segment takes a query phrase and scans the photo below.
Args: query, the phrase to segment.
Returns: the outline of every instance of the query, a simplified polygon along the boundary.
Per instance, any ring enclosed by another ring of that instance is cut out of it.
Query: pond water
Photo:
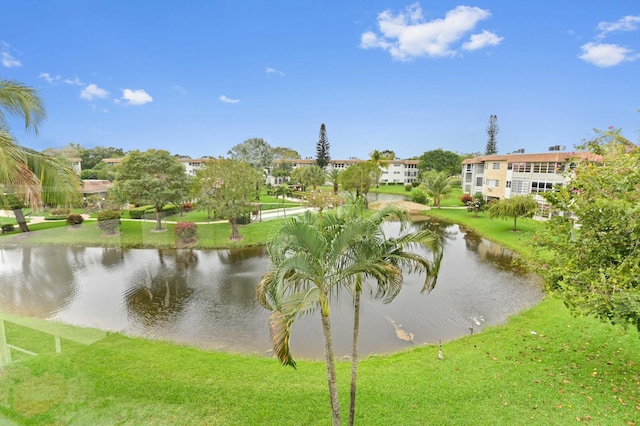
[[[0,246],[0,310],[11,313],[55,320],[133,335],[163,339],[210,349],[268,354],[271,350],[267,322],[269,312],[258,305],[255,295],[255,285],[270,264],[265,248],[229,250],[178,250],[56,247]],[[390,305],[368,298],[362,302],[360,344],[361,355],[395,351],[416,344],[445,341],[469,334],[471,325],[477,333],[486,325],[501,323],[510,315],[535,304],[543,297],[538,278],[512,267],[512,253],[455,225],[425,222],[413,224],[417,227],[428,226],[446,235],[445,252],[440,276],[436,288],[429,294],[419,295],[424,277],[406,274],[403,289]],[[298,320],[294,326],[291,346],[295,358],[323,358],[322,336],[319,316],[310,316]],[[336,354],[341,357],[350,353],[352,318],[351,297],[346,291],[331,309]],[[397,224],[388,224],[387,232],[396,232]]]

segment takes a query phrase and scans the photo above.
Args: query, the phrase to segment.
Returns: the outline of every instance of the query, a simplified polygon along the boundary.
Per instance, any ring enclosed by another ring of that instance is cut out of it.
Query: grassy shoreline
[[[549,296],[536,307],[510,318],[506,323],[443,345],[444,360],[437,360],[438,347],[426,345],[393,354],[369,356],[360,363],[357,423],[369,425],[410,425],[510,424],[555,425],[591,420],[597,424],[638,424],[640,417],[640,337],[635,330],[623,335],[622,330],[591,319],[572,317],[558,300]],[[330,417],[324,363],[300,360],[297,370],[283,367],[270,357],[205,351],[164,342],[127,337],[117,333],[107,333],[105,337],[87,346],[64,342],[61,355],[40,342],[43,338],[22,325],[7,321],[7,339],[27,344],[34,339],[42,356],[25,358],[0,372],[0,416],[20,424],[109,424],[310,425],[330,425]],[[463,210],[429,210],[428,215],[461,223],[526,257],[534,255],[528,246],[537,224],[522,220],[520,233],[510,232],[511,222],[474,217]],[[338,362],[339,391],[343,410],[347,407],[350,363]]]

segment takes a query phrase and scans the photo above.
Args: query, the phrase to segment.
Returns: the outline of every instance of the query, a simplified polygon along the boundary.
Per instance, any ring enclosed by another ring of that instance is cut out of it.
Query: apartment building
[[[510,198],[510,196],[532,194],[543,210],[547,207],[545,201],[541,194],[551,191],[566,184],[570,178],[570,171],[574,166],[576,160],[580,159],[591,158],[592,154],[585,152],[550,152],[546,153],[529,154],[519,153],[501,155],[484,156],[463,160],[462,165],[462,188],[464,192],[473,195],[480,192],[487,201]]]
[[[381,167],[382,173],[379,182],[382,184],[409,184],[417,180],[419,176],[418,167],[419,160],[385,160],[386,167]],[[342,171],[354,164],[360,163],[367,160],[353,159],[345,160],[330,160],[329,164],[325,167],[325,171],[329,172],[335,169]],[[275,165],[284,161],[291,163],[292,169],[311,166],[316,164],[316,159],[305,159],[281,160],[274,160]],[[282,179],[273,177],[270,170],[266,182],[275,185],[284,183]]]

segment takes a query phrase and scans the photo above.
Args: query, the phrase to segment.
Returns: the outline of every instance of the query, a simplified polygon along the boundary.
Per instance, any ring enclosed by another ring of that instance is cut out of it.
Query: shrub
[[[64,218],[68,215],[70,214],[70,209],[66,208],[53,208],[55,209],[51,209],[50,214],[51,216],[55,216]]]
[[[413,202],[426,205],[427,204],[429,199],[425,191],[419,188],[415,188],[411,193],[411,199]]]
[[[466,204],[474,199],[474,197],[469,194],[464,194],[464,195],[460,197],[460,201],[464,204]]]
[[[193,210],[194,208],[191,202],[186,202],[182,204],[182,210],[185,212],[189,212]]]
[[[129,210],[129,216],[133,219],[142,219],[144,216],[146,211],[153,207],[154,206],[147,205],[143,205],[145,206],[136,207],[132,209]]]
[[[2,233],[6,233],[11,232],[15,230],[15,228],[13,224],[3,224],[5,225],[1,225],[0,230],[1,228]]]
[[[406,184],[404,188],[405,188],[405,191],[410,192],[412,190],[413,186],[409,184]]]
[[[177,237],[182,240],[190,240],[196,238],[197,234],[197,227],[194,222],[189,221],[187,222],[177,222],[174,229],[174,232]]]
[[[97,225],[100,230],[105,233],[110,234],[114,234],[118,232],[120,223],[120,212],[115,210],[105,210],[97,214]]]
[[[69,225],[79,225],[83,223],[84,219],[82,215],[80,214],[69,214],[66,219],[66,220]]]
[[[414,188],[419,186],[420,185],[420,181],[416,180],[412,182],[411,184],[412,188],[413,186]]]

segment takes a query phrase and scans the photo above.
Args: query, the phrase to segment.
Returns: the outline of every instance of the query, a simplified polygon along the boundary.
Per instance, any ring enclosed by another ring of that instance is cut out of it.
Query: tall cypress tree
[[[316,160],[316,164],[323,169],[328,165],[331,158],[329,152],[330,145],[327,138],[325,125],[326,124],[322,123],[320,128],[319,139],[316,146],[316,153],[317,151]]]
[[[498,153],[496,137],[499,131],[499,128],[497,124],[497,115],[490,115],[489,125],[487,127],[487,131],[488,139],[485,151],[485,155],[495,155]]]

